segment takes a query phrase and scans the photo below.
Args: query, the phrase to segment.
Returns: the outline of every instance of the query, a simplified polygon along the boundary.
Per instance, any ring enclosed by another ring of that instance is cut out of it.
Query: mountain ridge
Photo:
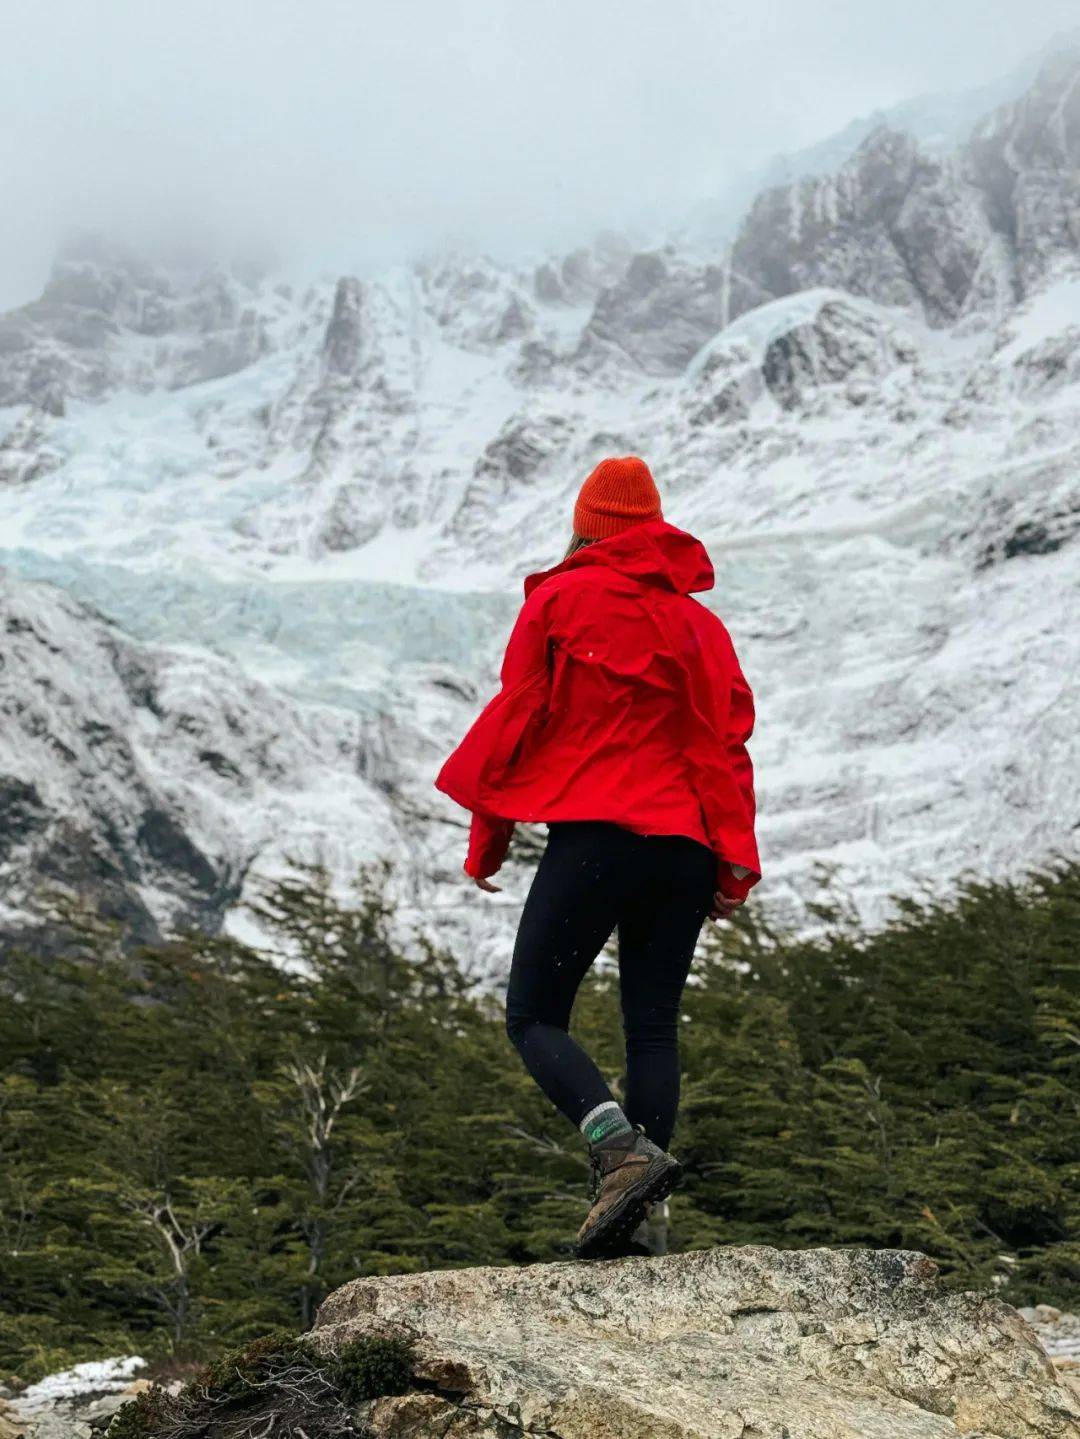
[[[33,693],[38,739],[7,744],[0,775],[18,800],[1,873],[28,897],[61,819],[76,813],[94,852],[113,853],[115,833],[138,835],[142,802],[100,796],[100,779],[64,727],[94,702],[51,672],[71,657],[136,643],[164,673],[199,673],[178,713],[157,721],[126,700],[113,711],[109,744],[140,756],[162,813],[210,867],[204,882],[222,893],[197,922],[240,926],[251,887],[295,858],[326,863],[344,886],[359,863],[391,855],[396,898],[451,937],[477,972],[496,976],[504,964],[511,906],[481,911],[460,886],[462,816],[430,791],[430,777],[491,686],[523,573],[557,559],[577,483],[602,453],[637,449],[652,459],[672,521],[699,532],[717,560],[719,605],[759,697],[758,766],[766,894],[778,915],[798,923],[823,862],[870,920],[886,911],[889,893],[948,883],[962,872],[1015,873],[1076,842],[1074,626],[1080,250],[1080,54],[1047,63],[1030,91],[994,114],[954,156],[928,156],[908,137],[876,132],[837,173],[761,195],[732,245],[705,262],[672,246],[637,252],[616,237],[524,269],[466,256],[299,287],[253,270],[163,271],[101,244],[62,256],[41,300],[0,318],[0,548],[11,620],[53,603],[32,584],[45,580],[72,594],[59,638],[44,636],[28,672],[0,671],[0,694],[18,737]],[[191,920],[190,878],[160,872],[127,840],[117,893],[160,929]],[[182,735],[193,726],[230,767],[207,768]],[[24,787],[52,797],[29,831]]]

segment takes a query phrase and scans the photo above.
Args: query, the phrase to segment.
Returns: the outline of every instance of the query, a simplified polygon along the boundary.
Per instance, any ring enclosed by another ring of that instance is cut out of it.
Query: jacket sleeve
[[[717,858],[717,889],[728,898],[743,900],[761,875],[754,830],[755,810],[752,767],[746,745],[754,726],[753,696],[739,666],[728,632],[717,620],[717,627],[701,646],[689,667],[686,752],[694,772],[707,835]]]
[[[474,878],[486,878],[496,873],[503,863],[515,827],[513,822],[474,812],[471,822],[468,851],[464,866],[465,873]]]
[[[484,710],[486,715],[505,701],[506,697],[520,686],[527,686],[546,672],[548,652],[547,608],[545,598],[535,591],[525,601],[510,635],[500,670],[501,690]],[[506,855],[515,827],[513,822],[473,808],[468,851],[463,870],[473,878],[487,878],[498,871]]]
[[[740,669],[736,666],[732,679],[727,724],[727,752],[729,765],[742,801],[747,820],[752,830],[756,815],[753,765],[746,745],[753,732],[755,718],[752,692]],[[718,879],[719,889],[727,898],[746,899],[750,889],[760,876],[756,869],[747,865],[720,862]]]

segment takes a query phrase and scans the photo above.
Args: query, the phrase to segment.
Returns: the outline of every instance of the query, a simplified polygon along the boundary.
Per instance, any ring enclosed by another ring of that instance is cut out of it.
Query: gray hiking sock
[[[579,1127],[590,1145],[599,1145],[612,1138],[634,1132],[633,1128],[620,1107],[615,1101],[607,1101],[589,1111],[580,1122]]]

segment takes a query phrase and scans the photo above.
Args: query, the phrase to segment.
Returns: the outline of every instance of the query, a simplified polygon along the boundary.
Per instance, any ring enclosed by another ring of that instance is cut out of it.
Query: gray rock
[[[500,344],[513,339],[518,339],[527,334],[533,323],[532,314],[519,296],[513,295],[510,299],[494,327],[491,336],[493,343]]]
[[[794,412],[800,419],[854,407],[881,409],[887,380],[893,400],[912,384],[919,358],[913,339],[876,308],[828,291],[810,293],[799,310],[774,322],[770,337],[752,340],[745,335],[721,336],[704,352],[688,378],[685,414],[689,426],[696,430],[744,426],[751,418],[758,401],[767,394],[785,411]]]
[[[922,309],[932,324],[954,321],[966,308],[994,233],[980,193],[960,162],[936,160],[924,154],[910,137],[883,127],[869,136],[836,175],[809,178],[765,193],[753,206],[736,239],[732,259],[731,314],[736,315],[761,302],[813,286],[833,286],[882,303]]]
[[[342,552],[358,548],[376,535],[381,527],[384,517],[381,507],[372,506],[367,486],[345,483],[338,488],[317,524],[313,537],[314,547],[318,553]]]
[[[565,425],[561,424],[558,416],[551,415],[532,420],[512,421],[486,448],[477,463],[475,472],[478,478],[494,480],[505,486],[504,494],[515,485],[528,480],[558,447],[556,440],[565,433]]]
[[[463,536],[477,536],[497,518],[500,505],[530,488],[538,487],[542,477],[562,460],[573,433],[573,426],[562,416],[552,413],[525,417],[515,416],[505,424],[499,433],[486,447],[474,466],[473,474],[452,521],[453,534]]]
[[[20,414],[13,425],[0,438],[0,485],[9,484],[15,485],[28,484],[52,472],[62,464],[62,456],[50,445],[48,417],[58,413],[55,409],[45,411],[29,409]],[[59,415],[63,412],[62,397],[59,403]]]
[[[177,389],[234,374],[256,361],[268,348],[268,339],[262,322],[251,312],[245,312],[235,326],[201,335],[197,342],[180,350],[173,361],[173,372],[169,387]]]
[[[587,248],[581,247],[565,256],[560,266],[559,278],[564,294],[579,300],[595,292],[597,282],[594,258]]]
[[[1043,66],[1033,86],[1016,101],[997,110],[977,127],[967,150],[971,168],[987,198],[988,211],[997,230],[1006,237],[1014,250],[1021,289],[1025,293],[1038,283],[1060,257],[1072,255],[1080,248],[1080,47],[1052,55]]]
[[[465,1436],[558,1435],[562,1439],[971,1439],[1061,1439],[1080,1433],[1080,1404],[1056,1374],[1027,1324],[1008,1306],[987,1296],[942,1291],[932,1261],[914,1253],[744,1248],[597,1264],[461,1270],[352,1281],[328,1298],[316,1319],[314,1342],[331,1352],[362,1335],[396,1333],[415,1337],[422,1392],[374,1401],[361,1416],[373,1436]]]
[[[705,427],[741,424],[749,418],[753,406],[764,391],[761,373],[757,367],[746,366],[732,378],[721,378],[711,394],[702,402],[694,406],[688,413],[688,424],[694,427]]]
[[[77,1417],[64,1405],[44,1411],[31,1420],[26,1432],[25,1439],[93,1439],[94,1431],[90,1424]]]
[[[653,253],[641,253],[634,256],[621,279],[601,290],[574,357],[576,365],[588,373],[596,370],[611,358],[656,375],[679,373],[705,341],[723,327],[729,316],[723,269],[714,265],[698,266]]]
[[[520,347],[518,358],[510,372],[513,378],[525,388],[539,387],[550,380],[557,361],[556,353],[548,346],[536,340],[525,340]]]
[[[565,303],[566,299],[566,294],[559,276],[551,262],[545,262],[536,268],[533,278],[533,286],[537,299],[544,303],[553,304]]]
[[[356,277],[346,276],[339,279],[335,292],[333,310],[327,329],[323,346],[323,356],[327,370],[332,374],[350,376],[357,370],[363,351],[363,286]]]
[[[772,341],[766,348],[762,368],[765,385],[784,409],[798,408],[806,396],[821,387],[853,380],[876,381],[901,364],[913,362],[915,352],[875,317],[840,301],[825,304],[811,322],[796,326]]]
[[[1080,1315],[1069,1312],[1063,1312],[1053,1306],[1040,1304],[1019,1311],[1022,1316],[1032,1327],[1040,1342],[1067,1383],[1072,1385],[1080,1396]]]

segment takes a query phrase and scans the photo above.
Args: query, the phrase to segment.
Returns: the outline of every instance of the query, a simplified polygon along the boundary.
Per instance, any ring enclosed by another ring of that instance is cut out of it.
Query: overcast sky
[[[680,215],[735,174],[827,135],[857,116],[927,91],[964,89],[995,79],[1079,19],[1074,0],[603,0],[171,0],[4,0],[0,44],[0,306],[35,294],[60,236],[71,228],[102,227],[134,240],[161,231],[214,237],[224,245],[262,245],[288,259],[336,266],[391,257],[450,236],[498,251],[573,243],[608,225],[655,226]]]

